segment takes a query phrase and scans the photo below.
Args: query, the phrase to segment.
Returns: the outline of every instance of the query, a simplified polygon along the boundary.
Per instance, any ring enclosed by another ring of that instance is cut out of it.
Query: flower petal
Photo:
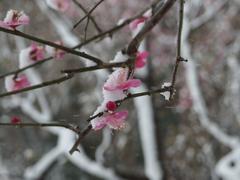
[[[128,111],[118,111],[120,112],[116,112],[106,117],[106,122],[109,127],[109,128],[114,129],[120,129],[124,127],[125,125],[125,119],[126,119],[128,115]]]
[[[137,79],[129,79],[131,80],[127,80],[127,81],[120,84],[116,87],[117,89],[122,90],[126,90],[132,88],[139,87],[141,85],[141,81]]]
[[[136,29],[138,25],[146,21],[147,18],[143,16],[144,17],[141,17],[137,19],[135,19],[135,20],[131,22],[129,26],[131,30],[132,30]]]
[[[26,75],[22,74],[23,75],[20,75],[16,78],[14,78],[14,75],[7,76],[5,79],[5,87],[7,91],[12,91],[19,90],[23,88],[25,88],[31,85],[30,84],[30,83]]]
[[[92,128],[95,130],[99,130],[105,127],[106,127],[107,123],[106,122],[106,117],[99,117],[101,118],[97,118],[91,121]]]
[[[14,80],[15,84],[14,85],[13,90],[19,90],[27,87],[30,86],[30,83],[26,75],[21,75]]]
[[[9,29],[14,29],[18,26],[23,25],[25,25],[29,24],[30,18],[22,11],[20,12],[16,10],[9,10],[6,15],[6,16],[3,21],[4,22],[0,23],[0,26],[2,26]]]
[[[141,68],[145,66],[147,58],[149,55],[150,54],[146,51],[142,51],[144,52],[138,52],[137,55],[135,62],[135,68]]]

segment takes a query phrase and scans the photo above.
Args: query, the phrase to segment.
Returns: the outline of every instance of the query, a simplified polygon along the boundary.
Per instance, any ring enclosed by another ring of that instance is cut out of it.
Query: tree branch
[[[5,126],[14,127],[20,127],[18,128],[27,127],[38,127],[36,128],[43,127],[62,127],[70,130],[78,134],[79,134],[79,130],[77,126],[76,128],[69,124],[53,123],[21,123],[23,122],[17,123],[4,123],[0,122],[0,127],[4,126],[5,128]]]
[[[65,76],[49,81],[43,82],[43,83],[28,87],[19,90],[3,93],[4,94],[0,94],[0,98],[21,93],[32,90],[37,89],[48,86],[61,83],[69,79],[73,78],[74,74],[79,73],[87,72],[96,70],[101,69],[109,69],[115,67],[124,67],[128,66],[129,62],[130,61],[125,61],[127,62],[113,63],[105,63],[101,65],[97,65],[93,66],[80,68],[74,69],[62,70],[61,72],[66,74]],[[16,74],[23,71],[24,70],[34,66],[36,66],[36,62],[35,64],[33,64],[24,68],[1,75],[1,78],[11,74]],[[41,61],[37,62],[41,65]],[[48,60],[52,59],[51,58],[50,56]]]
[[[86,15],[88,14],[88,17],[89,17],[89,18],[92,22],[99,33],[103,32],[102,31],[101,28],[100,28],[95,20],[95,19],[91,16],[92,15],[87,13],[90,13],[84,8],[86,7],[82,6],[83,5],[76,0],[72,0]]]
[[[70,149],[69,153],[72,154],[76,151],[78,151],[78,147],[84,137],[88,134],[89,134],[92,129],[92,125],[90,123],[80,134],[79,132],[79,137],[78,138],[71,149]]]
[[[121,100],[115,102],[118,104],[120,104],[125,101],[130,99],[139,97],[149,95],[147,96],[153,95],[158,93],[159,94],[163,92],[170,91],[171,87],[163,87],[165,88],[155,89],[157,90],[152,90],[144,92],[136,93],[132,94],[128,94],[128,96]],[[78,147],[80,144],[82,140],[86,135],[90,133],[92,129],[92,125],[90,124],[80,133],[78,138],[71,149],[70,149],[69,153],[72,154],[76,151],[78,151]],[[94,119],[103,115],[104,115],[104,112],[101,112],[93,116],[88,119],[89,122]]]
[[[17,36],[27,39],[44,44],[58,49],[62,50],[71,54],[72,54],[85,58],[98,64],[102,64],[102,60],[101,60],[98,58],[90,55],[79,51],[73,50],[77,48],[70,48],[63,46],[60,45],[50,41],[44,40],[34,36],[27,34],[24,33],[16,30],[11,30],[4,28],[0,27],[0,31]]]
[[[152,5],[150,5],[150,6],[146,8],[136,15],[123,21],[122,23],[106,31],[92,37],[88,39],[80,44],[75,46],[74,48],[80,48],[87,44],[88,44],[93,41],[104,37],[108,35],[111,35],[119,30],[125,26],[129,24],[134,20],[142,16],[148,9],[152,8]]]
[[[176,79],[178,69],[179,65],[180,62],[183,61],[188,61],[186,60],[185,59],[181,57],[181,42],[182,30],[183,22],[184,6],[184,0],[179,0],[179,23],[178,28],[177,43],[176,60],[173,72],[171,86],[172,87],[170,93],[170,99],[172,99],[173,98],[174,90]]]
[[[4,74],[0,75],[0,79],[4,78],[5,77],[10,75],[14,75],[14,74],[16,75],[30,68],[43,64],[43,63],[52,59],[53,59],[53,57],[50,57],[46,58],[42,60],[36,62],[36,63],[28,65],[28,66],[15,70],[8,72]]]
[[[155,14],[152,16],[150,20],[148,20],[144,26],[140,31],[130,43],[127,49],[127,54],[130,55],[134,55],[137,51],[140,44],[145,37],[155,26],[163,17],[169,10],[172,7],[176,0],[167,0],[167,1],[164,5],[159,8],[159,10],[156,10]]]
[[[73,27],[74,30],[84,19],[88,18],[92,19],[91,20],[94,24],[98,31],[101,32],[101,30],[98,26],[95,21],[91,16],[91,13],[105,0],[100,0],[99,2],[95,4],[93,8],[92,8],[88,13],[85,9],[77,0],[73,0],[74,3],[83,10],[86,14],[86,15],[77,22]]]
[[[86,67],[81,68],[71,69],[62,70],[61,72],[64,73],[81,73],[91,71],[102,69],[109,69],[115,67],[127,67],[129,63],[128,61],[124,62],[110,63],[105,63],[101,65],[98,65]]]
[[[5,97],[12,95],[18,94],[24,92],[26,92],[32,90],[37,89],[48,86],[61,83],[69,79],[73,78],[74,75],[72,74],[66,74],[65,76],[49,81],[44,82],[40,84],[35,85],[28,87],[22,89],[9,92],[8,92],[1,94],[0,93],[0,98]]]

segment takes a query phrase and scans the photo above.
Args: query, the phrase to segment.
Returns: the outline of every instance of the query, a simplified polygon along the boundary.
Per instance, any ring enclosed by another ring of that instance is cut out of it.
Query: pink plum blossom
[[[53,9],[57,10],[58,11],[65,12],[69,9],[70,5],[70,0],[46,0],[47,5]]]
[[[107,110],[111,111],[115,111],[117,108],[117,104],[116,103],[112,101],[108,101],[106,104],[106,106]]]
[[[141,68],[145,66],[147,58],[149,55],[150,54],[146,51],[141,51],[143,52],[138,52],[136,57],[135,64],[135,68]]]
[[[7,91],[14,91],[22,89],[27,87],[30,86],[30,83],[26,75],[24,74],[22,74],[15,78],[14,75],[8,76],[5,78],[5,87]]]
[[[137,79],[131,79],[129,80],[124,81],[126,82],[121,82],[121,83],[115,86],[113,85],[108,86],[104,86],[104,89],[108,91],[124,90],[125,90],[129,89],[133,87],[137,87],[141,85],[141,81]]]
[[[112,129],[118,130],[121,129],[125,127],[125,119],[126,119],[128,115],[128,111],[120,111],[118,112],[108,113],[99,118],[97,118],[91,121],[91,124],[94,130],[99,130],[107,126]]]
[[[46,46],[45,48],[48,54],[51,56],[55,57],[57,59],[62,59],[65,54],[66,54],[65,51],[64,51],[60,49],[55,48],[50,46]],[[60,45],[64,45],[63,44],[61,41],[56,41],[55,43]]]
[[[125,90],[126,90],[133,87],[137,87],[141,85],[141,81],[137,79],[127,79],[128,71],[128,69],[126,68],[121,68],[117,70],[110,75],[108,80],[107,81],[104,85],[104,90],[108,91]]]
[[[108,78],[103,87],[103,91],[104,103],[106,103],[109,101],[115,101],[123,99],[126,97],[126,93],[125,90],[127,90],[130,88],[139,86],[141,83],[141,81],[136,79],[128,79],[128,75],[129,71],[128,68],[118,68],[111,74],[110,74]],[[103,103],[102,108],[106,106]]]
[[[43,59],[44,57],[44,48],[42,46],[38,46],[34,43],[29,47],[31,48],[30,53],[30,55],[29,53],[31,59],[34,61],[38,61]]]
[[[21,123],[21,119],[19,117],[15,116],[11,117],[11,124],[17,124]]]
[[[148,18],[144,16],[142,17],[141,17],[132,21],[129,26],[131,30],[133,30],[137,28],[139,24],[144,23]]]
[[[7,13],[7,14],[3,21],[0,21],[0,27],[3,27],[9,29],[17,29],[15,28],[21,25],[25,25],[29,24],[30,19],[29,18],[23,11],[20,12],[16,10],[9,10]]]
[[[44,55],[45,51],[43,47],[44,46],[38,46],[37,44],[33,43],[32,45],[27,48],[20,51],[19,58],[20,66],[19,64],[20,68],[21,68],[25,67],[38,61],[40,61],[44,59]]]

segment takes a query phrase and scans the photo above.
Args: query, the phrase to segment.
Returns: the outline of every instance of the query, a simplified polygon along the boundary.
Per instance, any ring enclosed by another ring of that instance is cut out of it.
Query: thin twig
[[[27,39],[44,44],[58,49],[62,50],[71,54],[72,54],[85,58],[98,64],[101,64],[103,61],[98,58],[85,53],[86,52],[82,52],[73,50],[77,48],[70,48],[57,44],[53,42],[42,39],[39,38],[16,30],[11,30],[4,28],[0,27],[0,31],[17,36]]]
[[[146,21],[143,27],[131,41],[128,46],[127,49],[127,53],[129,57],[135,56],[142,41],[164,16],[171,8],[175,2],[177,0],[168,0],[164,3],[160,0],[159,0],[154,3],[155,4],[154,9],[154,13],[150,19]],[[128,79],[133,76],[134,70],[134,66],[129,66],[129,68]],[[135,59],[137,58],[133,58],[129,61],[132,61],[132,65],[135,64]]]
[[[69,153],[72,154],[79,149],[78,148],[78,147],[84,137],[88,134],[89,134],[89,133],[92,129],[92,125],[90,124],[80,133],[78,138],[71,149],[70,149]]]
[[[131,56],[132,55],[134,55],[137,51],[139,46],[142,41],[146,36],[155,26],[163,17],[169,10],[172,7],[176,0],[169,0],[161,6],[160,5],[159,10],[156,10],[155,14],[146,22],[144,26],[140,31],[133,39],[129,44],[128,48],[127,49],[127,54]]]
[[[56,84],[59,84],[67,80],[72,78],[73,76],[73,74],[68,74],[64,76],[53,80],[44,82],[40,84],[35,85],[28,87],[22,89],[9,92],[8,92],[1,94],[0,93],[0,98],[13,95],[21,93],[32,90],[37,89],[48,86]]]
[[[98,65],[86,67],[81,68],[71,69],[62,70],[61,72],[64,73],[80,73],[92,71],[102,69],[109,69],[115,67],[127,67],[129,63],[130,62],[125,61],[127,62],[108,63],[105,63],[101,65]]]
[[[47,58],[46,58],[42,60],[38,61],[35,63],[19,69],[8,72],[4,74],[0,75],[0,79],[4,78],[5,77],[10,75],[14,75],[15,73],[15,75],[19,74],[19,73],[24,71],[30,68],[43,64],[43,63],[52,59],[53,59],[53,57],[49,57]]]
[[[17,123],[4,123],[0,122],[0,127],[3,126],[18,127],[22,128],[23,127],[38,127],[36,128],[43,127],[61,127],[71,130],[76,133],[79,134],[79,130],[77,126],[76,128],[69,124],[52,123],[21,123],[23,122]]]
[[[63,70],[61,72],[67,75],[64,76],[50,81],[47,81],[37,85],[35,85],[18,90],[4,93],[2,94],[0,94],[0,98],[3,97],[9,96],[21,93],[32,90],[37,89],[44,87],[49,86],[56,84],[58,84],[72,78],[76,73],[80,73],[92,71],[100,69],[107,69],[115,67],[127,67],[129,62],[121,62],[119,63],[105,63],[102,65],[98,65],[87,67],[79,68],[75,69]],[[16,71],[22,71],[22,69],[20,69]]]
[[[172,88],[170,92],[170,99],[172,99],[173,98],[174,90],[176,80],[177,70],[178,72],[179,63],[182,61],[188,61],[186,60],[185,59],[181,57],[181,41],[182,31],[183,21],[184,5],[184,0],[179,0],[179,23],[178,28],[177,43],[176,60],[173,72],[171,86]]]
[[[99,112],[99,113],[95,115],[88,118],[87,121],[88,122],[89,122],[98,117],[100,117],[105,113],[103,112]]]
[[[122,28],[129,24],[134,20],[142,16],[148,9],[152,8],[152,5],[150,5],[150,6],[146,8],[136,15],[123,21],[122,23],[106,31],[92,37],[88,39],[84,42],[83,42],[80,44],[75,46],[74,48],[80,48],[87,44],[88,44],[93,41],[104,37],[108,35],[112,35],[113,34]]]
[[[130,99],[139,97],[144,96],[150,96],[154,94],[166,92],[171,90],[171,87],[165,87],[163,88],[152,90],[147,91],[139,93],[129,94],[124,100],[124,101]]]
[[[101,28],[100,28],[95,20],[91,15],[90,13],[88,16],[92,22],[99,33],[103,32],[102,31]],[[81,6],[83,5],[76,0],[71,0],[86,14],[87,16],[88,12],[85,8],[84,6]]]
[[[93,8],[82,18],[73,26],[73,30],[74,29],[85,19],[90,16],[91,13],[105,0],[100,0],[99,2],[95,4]]]
[[[87,37],[87,31],[89,23],[89,18],[87,18],[87,22],[85,26],[84,33],[84,41],[86,41]]]

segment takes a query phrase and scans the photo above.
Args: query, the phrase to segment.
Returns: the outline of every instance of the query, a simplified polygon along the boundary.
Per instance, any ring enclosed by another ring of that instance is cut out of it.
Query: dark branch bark
[[[101,29],[95,20],[91,15],[90,13],[89,15],[89,13],[81,3],[80,3],[76,0],[72,0],[86,15],[88,15],[89,18],[94,25],[98,32],[100,33],[103,31]]]
[[[64,76],[53,80],[44,82],[40,84],[35,85],[18,90],[9,92],[8,92],[1,94],[0,93],[0,98],[1,98],[17,94],[29,91],[36,89],[37,89],[48,86],[56,84],[59,84],[63,82],[72,78],[73,78],[73,74],[68,74]]]
[[[79,130],[71,125],[69,124],[53,123],[22,123],[22,122],[14,124],[12,123],[1,123],[0,121],[0,127],[2,126],[17,127],[21,128],[30,127],[34,127],[38,128],[43,127],[62,127],[70,130],[76,133],[79,133]]]
[[[137,51],[139,46],[142,41],[146,36],[153,28],[163,17],[169,10],[172,7],[176,0],[167,0],[167,2],[157,10],[155,9],[156,12],[153,15],[150,19],[150,20],[147,21],[145,25],[141,30],[134,38],[130,43],[127,49],[127,54],[130,55],[134,55]]]
[[[35,67],[44,63],[52,59],[53,59],[53,57],[49,57],[47,58],[46,58],[35,63],[27,66],[23,68],[11,71],[4,74],[0,75],[0,79],[1,79],[7,76],[12,75],[16,75],[30,68]]]
[[[178,68],[181,61],[188,61],[184,59],[181,56],[181,39],[182,31],[183,21],[184,5],[184,0],[179,0],[179,23],[178,28],[177,43],[176,60],[173,72],[171,86],[172,88],[170,92],[170,99],[172,99],[174,94],[174,90]]]
[[[98,58],[90,55],[83,52],[78,51],[74,50],[76,48],[70,48],[63,46],[60,45],[50,41],[44,40],[34,36],[27,34],[24,33],[16,30],[11,30],[4,28],[0,27],[0,31],[17,36],[34,41],[40,43],[56,48],[64,51],[68,53],[72,54],[85,58],[98,64],[102,64],[102,60],[101,60]]]
[[[91,20],[94,24],[97,29],[97,30],[101,32],[101,30],[98,26],[94,19],[91,17],[91,13],[105,0],[100,0],[99,2],[95,4],[93,8],[88,12],[87,12],[83,6],[76,0],[73,0],[74,3],[78,5],[78,7],[79,7],[87,14],[77,22],[73,27],[73,29],[77,27],[84,19],[88,18],[92,19]]]

